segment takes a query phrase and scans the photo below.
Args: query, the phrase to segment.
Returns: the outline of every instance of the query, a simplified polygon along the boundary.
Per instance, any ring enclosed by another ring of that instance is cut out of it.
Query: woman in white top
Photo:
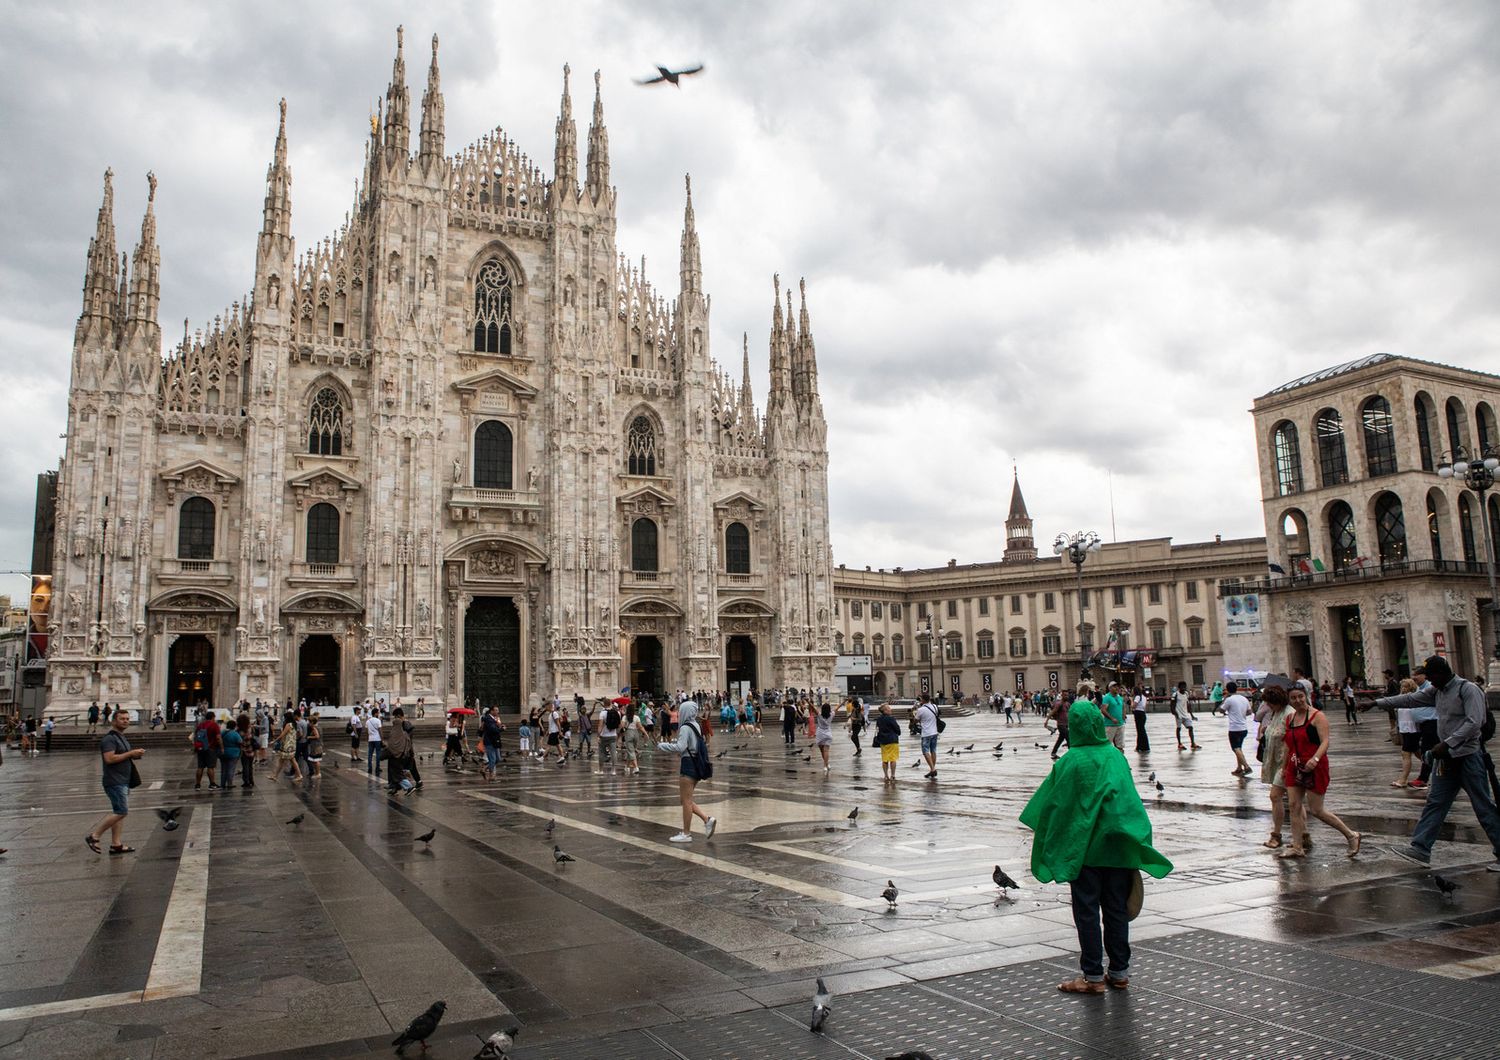
[[[1400,779],[1390,782],[1393,788],[1406,788],[1414,765],[1420,761],[1420,725],[1414,720],[1412,708],[1398,708],[1396,712],[1396,728],[1399,736],[1402,760],[1402,773]],[[1400,683],[1400,693],[1404,694],[1417,691],[1417,684],[1412,678],[1405,678]]]
[[[1172,700],[1176,723],[1177,746],[1179,751],[1189,749],[1182,744],[1182,729],[1187,729],[1190,746],[1193,751],[1199,750],[1194,733],[1195,716],[1192,711],[1186,682],[1179,682],[1177,689],[1173,694]]]
[[[825,703],[815,712],[815,743],[822,758],[825,774],[829,772],[830,766],[830,752],[832,740],[831,704]]]

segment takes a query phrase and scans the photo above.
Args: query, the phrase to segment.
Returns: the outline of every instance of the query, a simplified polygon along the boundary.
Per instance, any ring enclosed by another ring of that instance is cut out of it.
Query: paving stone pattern
[[[877,757],[837,740],[833,772],[784,751],[778,735],[717,734],[724,757],[700,801],[721,820],[717,836],[680,847],[665,842],[678,825],[675,759],[647,757],[638,779],[510,759],[496,782],[448,770],[424,743],[424,791],[397,799],[348,762],[328,757],[322,781],[297,789],[260,771],[254,791],[194,792],[186,755],[148,753],[125,837],[141,850],[121,859],[88,854],[80,838],[105,810],[93,755],[5,760],[0,789],[0,907],[10,910],[0,954],[0,1057],[325,1057],[389,1055],[393,1034],[439,995],[450,1004],[430,1057],[471,1057],[484,1035],[513,1020],[524,1027],[516,1057],[882,1057],[920,1046],[936,1057],[1315,1057],[1496,1056],[1487,1021],[1500,998],[1500,885],[1467,807],[1459,807],[1434,863],[1461,886],[1444,898],[1426,872],[1381,850],[1407,833],[1421,797],[1387,787],[1396,760],[1375,726],[1334,732],[1332,808],[1371,833],[1358,860],[1320,823],[1310,859],[1285,863],[1260,846],[1269,825],[1263,786],[1233,779],[1223,734],[1209,731],[1202,753],[1130,756],[1162,847],[1178,871],[1148,885],[1146,909],[1133,926],[1132,989],[1102,997],[1064,997],[1054,988],[1078,967],[1067,887],[1037,884],[1027,873],[1030,837],[1015,816],[1050,764],[1034,720],[1020,731],[983,715],[952,721],[943,747],[976,747],[942,759],[938,784],[922,782],[909,746],[895,787],[881,784]],[[194,814],[213,808],[198,992],[139,1002],[157,947],[183,945],[164,925]],[[808,1033],[809,998],[820,974],[837,995],[826,1036]],[[987,877],[999,862],[1024,884],[1012,903],[1000,900]],[[185,805],[183,829],[161,832],[152,808]],[[877,897],[888,878],[903,891],[894,909]],[[554,840],[578,860],[555,865]],[[430,849],[413,837],[435,828]],[[1004,759],[985,750],[1004,739]],[[1167,786],[1157,799],[1150,771]]]

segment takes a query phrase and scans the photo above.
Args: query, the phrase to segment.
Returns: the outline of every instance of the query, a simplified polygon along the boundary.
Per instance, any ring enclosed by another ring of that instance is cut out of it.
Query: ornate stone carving
[[[484,578],[496,579],[503,578],[515,578],[517,571],[517,559],[513,553],[497,548],[490,548],[473,553],[469,558],[469,566],[471,575]]]
[[[1300,603],[1288,603],[1285,607],[1284,612],[1288,632],[1297,633],[1310,632],[1312,623],[1312,605],[1301,601]]]
[[[1449,622],[1462,623],[1469,621],[1469,605],[1467,597],[1463,592],[1451,589],[1444,589],[1444,598]]]
[[[1391,625],[1400,624],[1408,621],[1405,598],[1404,594],[1398,591],[1382,592],[1377,598],[1376,605],[1377,622],[1381,625]]]

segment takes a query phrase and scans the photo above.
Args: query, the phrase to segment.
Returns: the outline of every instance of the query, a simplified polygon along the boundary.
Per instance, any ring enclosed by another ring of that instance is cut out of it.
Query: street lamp
[[[1082,583],[1082,567],[1088,555],[1102,550],[1102,541],[1094,531],[1080,531],[1069,533],[1065,531],[1058,534],[1054,542],[1054,554],[1065,558],[1075,566],[1078,606],[1079,610],[1078,626],[1081,661],[1080,679],[1087,670],[1090,646],[1086,638],[1084,615],[1085,606]]]
[[[1485,494],[1497,481],[1496,469],[1500,467],[1500,452],[1491,446],[1472,454],[1460,445],[1449,453],[1444,453],[1436,472],[1440,477],[1456,479],[1478,494],[1484,541],[1485,565],[1490,594],[1489,607],[1493,645],[1488,666],[1487,684],[1493,689],[1500,682],[1500,617],[1500,594],[1497,594],[1494,555],[1494,528],[1491,524]]]
[[[929,650],[928,683],[930,693],[935,700],[942,691],[941,683],[945,680],[945,660],[938,653],[942,651],[942,647],[939,642],[942,635],[942,630],[940,626],[934,631],[933,619],[929,616],[926,626]],[[940,686],[934,690],[932,680],[934,655],[938,656]]]

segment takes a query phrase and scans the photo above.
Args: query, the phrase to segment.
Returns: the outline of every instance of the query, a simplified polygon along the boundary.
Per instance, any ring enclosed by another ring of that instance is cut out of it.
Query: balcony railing
[[[229,560],[167,558],[162,560],[161,573],[163,577],[205,580],[216,579],[226,579],[230,577]]]
[[[1418,559],[1387,562],[1367,561],[1360,565],[1337,570],[1269,577],[1259,580],[1220,583],[1218,595],[1222,596],[1296,589],[1333,584],[1344,584],[1355,581],[1405,576],[1416,574],[1430,574],[1454,576],[1484,576],[1486,572],[1485,564],[1479,561],[1431,560]]]
[[[341,583],[353,583],[356,577],[354,563],[317,563],[293,561],[289,580],[294,582]]]

